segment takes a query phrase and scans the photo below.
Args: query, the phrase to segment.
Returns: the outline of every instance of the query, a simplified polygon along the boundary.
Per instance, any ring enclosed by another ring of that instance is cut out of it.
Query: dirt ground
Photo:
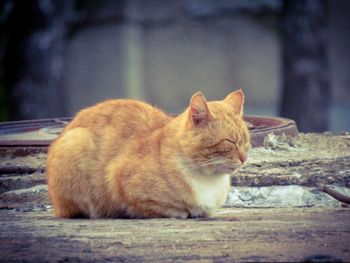
[[[306,261],[323,262],[327,261],[350,262],[350,209],[342,208],[333,209],[307,208],[298,208],[288,209],[281,209],[220,209],[215,220],[192,219],[188,220],[166,219],[136,220],[119,220],[55,219],[50,211],[25,212],[10,210],[0,210],[0,262],[138,262],[207,262]]]

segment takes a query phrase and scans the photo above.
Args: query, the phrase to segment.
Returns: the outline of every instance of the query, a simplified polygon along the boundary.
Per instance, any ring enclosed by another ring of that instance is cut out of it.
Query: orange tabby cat
[[[94,218],[107,217],[149,218],[162,217],[186,218],[208,216],[225,202],[230,186],[230,176],[246,161],[250,137],[247,127],[242,118],[244,96],[242,90],[230,93],[223,101],[207,101],[201,92],[194,94],[191,99],[189,107],[181,114],[176,117],[170,117],[158,109],[140,101],[130,100],[110,100],[80,111],[77,115],[50,147],[46,166],[49,193],[56,216],[68,218],[83,216]]]

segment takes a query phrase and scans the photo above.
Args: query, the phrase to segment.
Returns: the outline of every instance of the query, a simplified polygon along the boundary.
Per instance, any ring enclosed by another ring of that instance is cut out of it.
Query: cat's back
[[[106,130],[114,130],[122,137],[129,137],[135,134],[151,132],[156,129],[163,127],[171,118],[159,109],[138,100],[117,99],[115,100],[109,100],[88,108],[81,110],[65,129],[65,131],[79,127],[88,128],[93,133],[99,135]]]
[[[97,185],[104,182],[95,181],[94,183],[88,182],[84,176],[90,177],[92,175],[102,175],[107,167],[110,161],[124,153],[131,147],[136,144],[142,144],[142,139],[152,135],[155,130],[163,127],[170,119],[167,115],[158,109],[140,101],[132,100],[109,100],[88,108],[81,110],[69,124],[65,128],[58,138],[53,142],[48,151],[47,166],[47,176],[50,189],[60,185],[59,181],[66,176],[68,181],[72,178],[79,178],[77,184],[85,184],[84,188],[89,189],[88,184]],[[99,178],[99,176],[94,176],[94,178]]]

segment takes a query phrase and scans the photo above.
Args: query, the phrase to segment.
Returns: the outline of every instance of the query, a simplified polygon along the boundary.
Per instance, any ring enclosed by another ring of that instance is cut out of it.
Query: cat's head
[[[182,116],[185,120],[184,124],[179,141],[188,166],[192,169],[201,173],[214,175],[227,174],[232,174],[238,170],[247,160],[247,152],[250,146],[250,136],[249,131],[242,117],[243,113],[244,97],[242,90],[238,90],[231,93],[222,101],[213,101],[207,102],[203,94],[198,92],[192,96],[189,106]]]

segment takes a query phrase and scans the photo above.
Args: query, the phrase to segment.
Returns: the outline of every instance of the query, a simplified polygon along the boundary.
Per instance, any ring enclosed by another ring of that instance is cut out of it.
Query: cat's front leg
[[[189,211],[189,218],[197,219],[200,218],[207,218],[213,216],[214,212],[212,210],[208,209],[204,209],[200,207],[192,207]]]
[[[190,217],[189,212],[186,211],[178,208],[167,205],[162,204],[155,201],[145,201],[141,202],[139,201],[136,206],[129,207],[128,212],[129,213],[131,217],[144,218],[170,218],[185,219]]]
[[[166,214],[166,217],[180,219],[186,219],[190,217],[188,212],[181,210],[168,208],[165,214]]]

